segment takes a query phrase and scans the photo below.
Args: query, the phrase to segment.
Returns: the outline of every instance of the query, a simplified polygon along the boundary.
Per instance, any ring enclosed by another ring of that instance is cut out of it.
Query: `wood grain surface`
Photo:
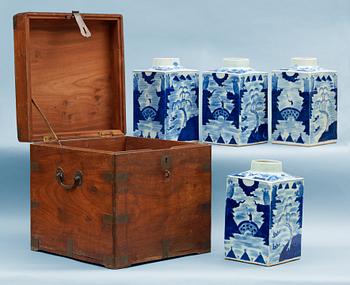
[[[31,193],[32,209],[31,226],[34,243],[33,249],[50,252],[90,262],[101,264],[109,268],[121,268],[140,263],[197,253],[210,252],[211,214],[211,147],[203,144],[165,141],[127,137],[68,141],[63,143],[62,147],[56,144],[31,144]],[[84,174],[82,185],[71,191],[64,190],[55,178],[55,171],[59,167],[65,170],[67,184],[72,183],[74,174],[78,169]]]
[[[53,129],[63,137],[65,132],[76,133],[79,137],[79,133],[88,131],[115,130],[125,131],[124,57],[123,50],[123,31],[121,15],[104,15],[81,14],[92,34],[91,38],[84,38],[80,33],[79,28],[71,14],[26,13],[14,16],[16,85],[18,134],[19,141],[42,141],[44,136],[50,134],[44,120],[38,111],[31,105],[32,98],[40,107]]]

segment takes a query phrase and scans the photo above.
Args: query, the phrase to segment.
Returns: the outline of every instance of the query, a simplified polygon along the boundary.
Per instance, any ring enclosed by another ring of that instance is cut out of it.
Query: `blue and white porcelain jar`
[[[292,58],[292,67],[273,71],[272,76],[272,143],[279,143],[310,146],[335,142],[337,138],[337,75],[335,71],[323,69],[318,66],[316,58]]]
[[[273,160],[253,160],[249,171],[228,175],[226,189],[225,239],[224,237],[225,258],[269,266],[301,258],[301,242],[303,207],[303,199],[304,185],[303,178],[292,176],[283,172],[281,162]]]
[[[134,116],[134,135],[139,137],[164,139],[169,140],[187,141],[198,140],[199,136],[198,82],[199,74],[197,70],[187,69],[181,66],[178,58],[154,58],[152,68],[145,70],[135,70],[133,74]]]
[[[212,71],[203,72],[203,103],[202,108],[203,112],[202,123],[202,140],[206,142],[228,145],[247,145],[267,142],[268,138],[268,78],[268,73],[256,71],[249,67],[249,59],[243,58],[225,58],[223,61],[223,67]]]

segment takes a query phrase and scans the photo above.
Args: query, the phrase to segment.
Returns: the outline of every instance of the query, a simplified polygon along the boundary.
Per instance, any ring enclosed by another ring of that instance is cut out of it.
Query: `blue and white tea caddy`
[[[238,146],[264,143],[268,141],[268,73],[256,71],[249,67],[249,59],[245,58],[225,58],[223,61],[223,67],[212,71],[203,72],[203,93],[202,116],[202,140],[206,142],[228,145]]]
[[[273,160],[253,160],[249,171],[236,174],[228,175],[226,187],[225,241],[224,239],[225,258],[245,262],[270,266],[301,258],[301,241],[303,206],[303,197],[304,185],[303,178],[292,176],[283,172],[281,162]]]
[[[136,70],[133,72],[134,116],[134,135],[140,137],[184,141],[199,140],[199,121],[198,94],[199,74],[197,70],[188,69],[181,66],[178,58],[154,58],[152,68],[145,70]]]
[[[335,71],[323,69],[318,66],[316,58],[292,58],[292,67],[285,69],[275,70],[272,74],[272,142],[277,143],[297,145],[311,146],[335,142],[337,138],[337,75]]]

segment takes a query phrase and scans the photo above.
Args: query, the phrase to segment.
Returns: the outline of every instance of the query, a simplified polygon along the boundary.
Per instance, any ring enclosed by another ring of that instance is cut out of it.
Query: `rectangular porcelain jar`
[[[316,58],[293,58],[291,68],[276,70],[272,72],[272,143],[311,146],[336,142],[337,136],[337,75],[335,71],[323,69],[318,66]]]
[[[303,178],[292,176],[283,172],[281,162],[272,160],[253,160],[251,170],[227,176],[226,192],[225,237],[225,258],[268,266],[286,262],[301,258],[301,240],[303,205],[303,197],[304,185]]]
[[[191,141],[199,139],[199,135],[198,82],[199,74],[197,70],[187,69],[181,66],[178,58],[153,58],[153,68],[145,70],[135,70],[133,74],[134,114],[134,135],[138,137],[153,138],[181,141]]]
[[[224,61],[224,67],[211,71],[204,72],[203,74],[202,137],[202,141],[212,143],[237,146],[254,144],[267,142],[268,138],[268,95],[268,73],[256,71],[249,67],[249,60],[245,58],[226,58]]]

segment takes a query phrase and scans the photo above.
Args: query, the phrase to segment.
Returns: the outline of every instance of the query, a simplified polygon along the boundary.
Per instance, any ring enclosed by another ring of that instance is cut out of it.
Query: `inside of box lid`
[[[120,133],[125,133],[124,82],[123,48],[121,18],[110,18],[106,21],[103,17],[83,16],[84,21],[91,33],[91,37],[83,37],[73,16],[64,16],[56,18],[29,18],[29,69],[31,105],[31,109],[29,121],[32,141],[42,140],[46,136],[52,137],[54,132],[59,136],[66,137],[65,133],[73,137],[91,136],[105,130],[120,130]]]

